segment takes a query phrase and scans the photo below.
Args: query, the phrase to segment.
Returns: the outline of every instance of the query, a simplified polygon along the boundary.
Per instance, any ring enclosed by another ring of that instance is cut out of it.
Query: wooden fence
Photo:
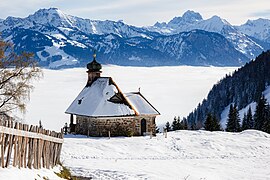
[[[45,168],[49,168],[54,166],[60,162],[60,156],[63,140],[63,130],[61,130],[61,133],[58,133],[40,128],[37,126],[28,125],[16,122],[11,121],[0,121],[0,158],[0,163],[2,168],[8,167],[11,163],[14,167],[22,168],[33,168],[38,169],[42,167]]]

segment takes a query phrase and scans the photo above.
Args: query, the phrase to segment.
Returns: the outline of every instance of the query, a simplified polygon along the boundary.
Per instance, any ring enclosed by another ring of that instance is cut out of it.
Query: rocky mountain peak
[[[185,12],[182,17],[184,20],[191,21],[198,21],[203,20],[202,16],[197,12],[190,10],[189,10]]]

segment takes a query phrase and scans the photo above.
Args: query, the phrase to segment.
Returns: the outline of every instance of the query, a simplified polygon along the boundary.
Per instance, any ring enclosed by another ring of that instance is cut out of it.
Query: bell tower
[[[88,78],[86,86],[90,86],[94,79],[100,77],[100,74],[103,72],[99,70],[103,69],[102,68],[101,64],[96,61],[96,52],[94,51],[93,57],[93,61],[87,64],[87,68]]]

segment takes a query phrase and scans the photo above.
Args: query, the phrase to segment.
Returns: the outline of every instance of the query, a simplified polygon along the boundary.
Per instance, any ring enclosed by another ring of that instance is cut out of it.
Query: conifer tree
[[[241,127],[242,131],[243,131],[247,129],[249,129],[248,126],[247,118],[247,114],[245,112],[244,115],[242,122],[242,129]]]
[[[247,114],[247,128],[249,129],[253,129],[254,127],[254,121],[251,109],[251,107],[249,107]]]
[[[180,128],[184,130],[187,130],[188,128],[188,123],[186,118],[183,118],[182,123],[180,123],[181,128],[180,126]]]
[[[178,130],[178,125],[176,116],[175,116],[173,121],[172,124],[172,130],[174,131]]]
[[[259,100],[258,104],[257,104],[254,116],[254,128],[258,130],[262,130],[264,122],[267,120],[266,113],[267,115],[267,105],[266,100],[264,96],[261,96],[261,98]]]
[[[205,130],[210,131],[212,131],[213,123],[213,118],[211,113],[209,113],[208,112],[207,117],[205,121],[204,126]]]
[[[169,122],[166,122],[165,126],[165,130],[167,130],[167,132],[171,131],[171,127]]]
[[[264,115],[266,115],[263,123],[262,130],[263,131],[269,133],[270,133],[270,105],[268,104],[267,104],[265,112],[266,114]]]
[[[221,129],[220,122],[216,116],[214,114],[213,119],[213,131],[220,131]]]
[[[219,131],[220,129],[220,125],[219,120],[215,117],[217,116],[214,116],[210,113],[208,113],[206,120],[204,124],[204,126],[205,130],[210,131]]]
[[[234,107],[231,103],[230,108],[228,116],[226,131],[231,132],[240,132],[240,122],[239,113],[235,104]]]

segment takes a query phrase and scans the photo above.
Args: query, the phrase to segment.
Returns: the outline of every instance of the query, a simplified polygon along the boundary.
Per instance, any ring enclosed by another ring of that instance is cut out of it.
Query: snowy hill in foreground
[[[64,164],[70,168],[73,174],[88,177],[93,177],[93,179],[109,179],[113,180],[130,179],[154,179],[152,180],[178,179],[199,180],[197,179],[218,180],[253,179],[260,180],[265,180],[270,178],[270,163],[270,135],[259,131],[252,130],[248,130],[240,133],[213,132],[199,131],[185,131],[169,132],[166,140],[162,134],[150,139],[150,137],[112,138],[87,138],[72,136],[66,137],[61,157]]]
[[[88,177],[92,177],[94,180],[98,179],[113,180],[124,180],[128,179],[139,180],[143,180],[147,179],[152,180],[177,180],[181,179],[196,180],[236,180],[240,179],[265,180],[270,178],[270,163],[270,135],[259,131],[251,130],[247,130],[240,133],[212,132],[202,131],[181,131],[169,132],[166,139],[161,133],[151,139],[148,137],[132,137],[128,138],[124,137],[110,138],[89,138],[82,136],[72,136],[68,135],[65,137],[61,157],[63,164],[69,168],[73,175]],[[55,180],[61,180],[53,172],[60,172],[57,167],[52,170],[43,169],[39,170],[19,169],[11,167],[7,169],[0,168],[0,179],[7,180],[7,179],[14,180],[18,179],[25,180],[33,179],[40,180],[46,179]]]

